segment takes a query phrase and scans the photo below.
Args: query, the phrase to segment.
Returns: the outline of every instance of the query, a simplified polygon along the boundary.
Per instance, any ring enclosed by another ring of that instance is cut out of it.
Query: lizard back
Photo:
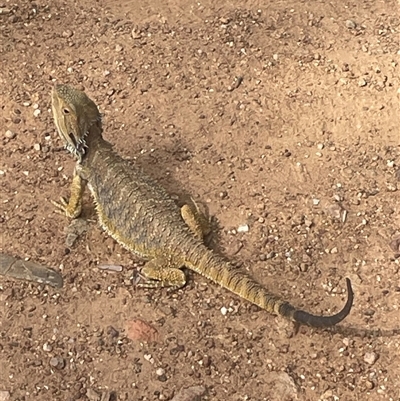
[[[96,207],[101,225],[111,236],[128,249],[146,258],[164,255],[168,252],[172,256],[179,257],[185,260],[185,249],[191,250],[198,247],[205,248],[201,241],[194,237],[180,215],[179,208],[162,187],[143,172],[141,168],[128,162],[122,158],[114,151],[109,143],[103,140],[99,140],[89,151],[88,158],[83,160],[81,169],[96,203]]]

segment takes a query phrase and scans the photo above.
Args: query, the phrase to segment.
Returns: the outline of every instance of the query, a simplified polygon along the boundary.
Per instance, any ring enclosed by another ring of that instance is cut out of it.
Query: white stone
[[[249,230],[249,226],[247,224],[243,224],[243,225],[238,226],[237,231],[238,233],[242,233],[250,231]]]

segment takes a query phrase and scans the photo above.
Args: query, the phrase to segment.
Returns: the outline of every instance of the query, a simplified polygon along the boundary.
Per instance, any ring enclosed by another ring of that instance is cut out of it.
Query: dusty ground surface
[[[397,1],[309,2],[290,0],[285,2],[243,1],[236,7],[233,2],[155,1],[7,2],[0,2],[0,104],[1,108],[0,191],[1,252],[32,259],[61,271],[66,284],[60,289],[0,277],[0,391],[9,392],[10,400],[95,400],[110,391],[117,400],[170,400],[184,387],[203,385],[207,391],[204,400],[400,400],[400,336],[390,332],[399,328],[400,284],[399,261],[400,206],[399,193],[399,13]],[[83,87],[104,113],[105,135],[125,157],[135,160],[177,197],[189,194],[207,207],[218,223],[210,245],[251,271],[261,282],[296,305],[315,313],[334,313],[345,301],[344,277],[352,278],[356,300],[351,314],[335,333],[302,327],[296,337],[288,337],[285,323],[189,271],[189,285],[177,292],[136,290],[133,284],[140,262],[100,231],[88,196],[84,214],[89,226],[73,245],[65,246],[67,219],[55,213],[49,200],[67,194],[74,162],[62,149],[51,118],[49,93],[55,81]],[[154,343],[130,339],[128,326],[138,318],[155,328]],[[123,272],[111,272],[97,267],[106,264],[123,265]],[[381,335],[372,336],[367,330],[383,329]],[[237,232],[242,225],[248,225],[248,232]]]

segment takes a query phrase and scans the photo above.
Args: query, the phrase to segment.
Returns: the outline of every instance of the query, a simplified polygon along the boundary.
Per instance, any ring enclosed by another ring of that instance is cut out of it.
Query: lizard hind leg
[[[145,281],[137,284],[138,287],[147,288],[159,288],[168,287],[172,289],[177,289],[183,287],[186,283],[186,278],[184,272],[179,268],[182,267],[164,258],[159,257],[151,260],[141,269],[140,273],[145,279]]]
[[[190,203],[186,204],[181,207],[181,215],[186,224],[195,235],[197,237],[202,240],[211,232],[211,225],[209,220],[205,214],[200,210],[198,206],[192,198]]]

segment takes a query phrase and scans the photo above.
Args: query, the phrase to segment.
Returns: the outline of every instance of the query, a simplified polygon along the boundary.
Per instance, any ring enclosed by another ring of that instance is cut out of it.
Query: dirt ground
[[[392,331],[400,328],[400,256],[399,39],[399,10],[397,1],[226,1],[55,1],[0,0],[0,104],[1,108],[0,193],[1,252],[34,260],[63,272],[63,289],[0,277],[0,398],[14,400],[172,400],[183,387],[204,386],[203,400],[400,400],[400,335]],[[136,161],[178,198],[189,195],[206,206],[217,223],[209,245],[249,270],[258,280],[295,305],[313,313],[332,314],[345,304],[345,276],[352,280],[356,299],[351,314],[333,332],[302,327],[294,337],[283,319],[271,315],[190,271],[187,287],[177,291],[138,289],[134,285],[140,261],[116,244],[98,226],[89,195],[83,213],[89,227],[73,244],[66,246],[67,218],[55,213],[50,201],[67,194],[75,161],[62,149],[50,112],[50,91],[56,81],[84,88],[104,113],[105,135],[123,156]],[[128,329],[139,319],[157,330],[152,342],[134,339]],[[122,265],[122,272],[102,270],[99,265]],[[186,395],[179,400],[191,401],[196,397]]]

